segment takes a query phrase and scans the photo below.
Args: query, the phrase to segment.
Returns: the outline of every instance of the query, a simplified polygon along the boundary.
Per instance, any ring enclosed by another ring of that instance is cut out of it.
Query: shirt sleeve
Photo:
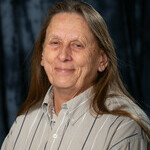
[[[15,121],[12,126],[9,132],[4,141],[2,145],[1,150],[7,150],[7,146],[9,145],[12,138],[12,134],[13,134],[15,127],[16,129],[17,121]]]
[[[122,117],[124,118],[123,120],[118,127],[115,132],[112,136],[111,144],[110,145],[108,149],[109,150],[149,150],[148,147],[149,139],[145,132],[142,129],[135,121],[130,118],[126,117]]]
[[[137,135],[134,136],[136,137],[130,137],[127,139],[121,140],[117,143],[116,143],[112,146],[108,149],[110,150],[149,150],[148,147],[148,142],[145,140],[141,138]]]

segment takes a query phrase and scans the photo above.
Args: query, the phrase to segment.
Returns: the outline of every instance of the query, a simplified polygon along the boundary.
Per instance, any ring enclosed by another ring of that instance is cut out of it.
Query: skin
[[[87,23],[82,16],[75,13],[59,13],[54,16],[51,21],[46,31],[46,37],[43,45],[43,49],[41,65],[43,66],[50,82],[54,88],[54,97],[55,111],[57,116],[61,109],[61,104],[66,102],[74,97],[84,91],[91,86],[97,77],[98,71],[102,72],[107,65],[107,58],[103,51],[99,49],[97,43],[93,34],[89,28]]]

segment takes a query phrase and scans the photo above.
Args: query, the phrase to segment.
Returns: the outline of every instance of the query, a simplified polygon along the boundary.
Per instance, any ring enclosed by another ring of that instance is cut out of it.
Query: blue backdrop
[[[30,75],[30,62],[32,54],[33,47],[38,35],[40,31],[41,26],[45,16],[48,10],[52,5],[52,4],[57,1],[51,0],[0,0],[0,147],[4,138],[7,134],[12,124],[21,105],[26,98],[28,92]],[[150,94],[150,52],[149,48],[150,38],[150,1],[148,0],[87,0],[85,1],[89,3],[102,15],[106,22],[112,38],[114,42],[117,55],[119,60],[119,64],[118,66],[123,80],[126,86],[131,94],[137,101],[144,110],[150,115],[150,100],[149,102]]]

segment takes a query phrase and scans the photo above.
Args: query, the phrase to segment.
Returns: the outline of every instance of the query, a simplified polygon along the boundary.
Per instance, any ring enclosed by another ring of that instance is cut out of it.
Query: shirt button
[[[53,134],[53,138],[57,138],[57,134]]]

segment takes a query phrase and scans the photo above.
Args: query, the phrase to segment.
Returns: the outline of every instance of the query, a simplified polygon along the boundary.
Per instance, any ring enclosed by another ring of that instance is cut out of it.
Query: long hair
[[[59,13],[70,13],[74,12],[80,15],[84,18],[96,39],[98,43],[99,48],[104,51],[108,59],[108,65],[103,72],[99,73],[98,77],[94,86],[95,97],[91,101],[91,106],[96,113],[101,114],[110,114],[126,116],[130,117],[136,121],[143,129],[147,134],[150,138],[150,133],[148,129],[144,125],[140,119],[136,116],[119,108],[111,111],[106,107],[105,102],[108,97],[119,96],[123,96],[130,99],[131,101],[135,101],[133,99],[127,91],[122,82],[120,78],[119,73],[117,67],[117,59],[112,40],[111,39],[105,22],[101,16],[93,7],[88,4],[84,2],[74,1],[62,1],[55,4],[49,12],[47,17],[43,25],[39,36],[35,44],[32,60],[31,73],[31,79],[29,92],[26,100],[19,112],[18,115],[25,113],[28,109],[37,104],[42,102],[47,91],[50,86],[51,85],[45,72],[42,66],[40,65],[43,48],[43,44],[45,39],[46,34],[46,30],[51,21],[53,16]],[[108,94],[109,89],[113,89],[114,94]]]

